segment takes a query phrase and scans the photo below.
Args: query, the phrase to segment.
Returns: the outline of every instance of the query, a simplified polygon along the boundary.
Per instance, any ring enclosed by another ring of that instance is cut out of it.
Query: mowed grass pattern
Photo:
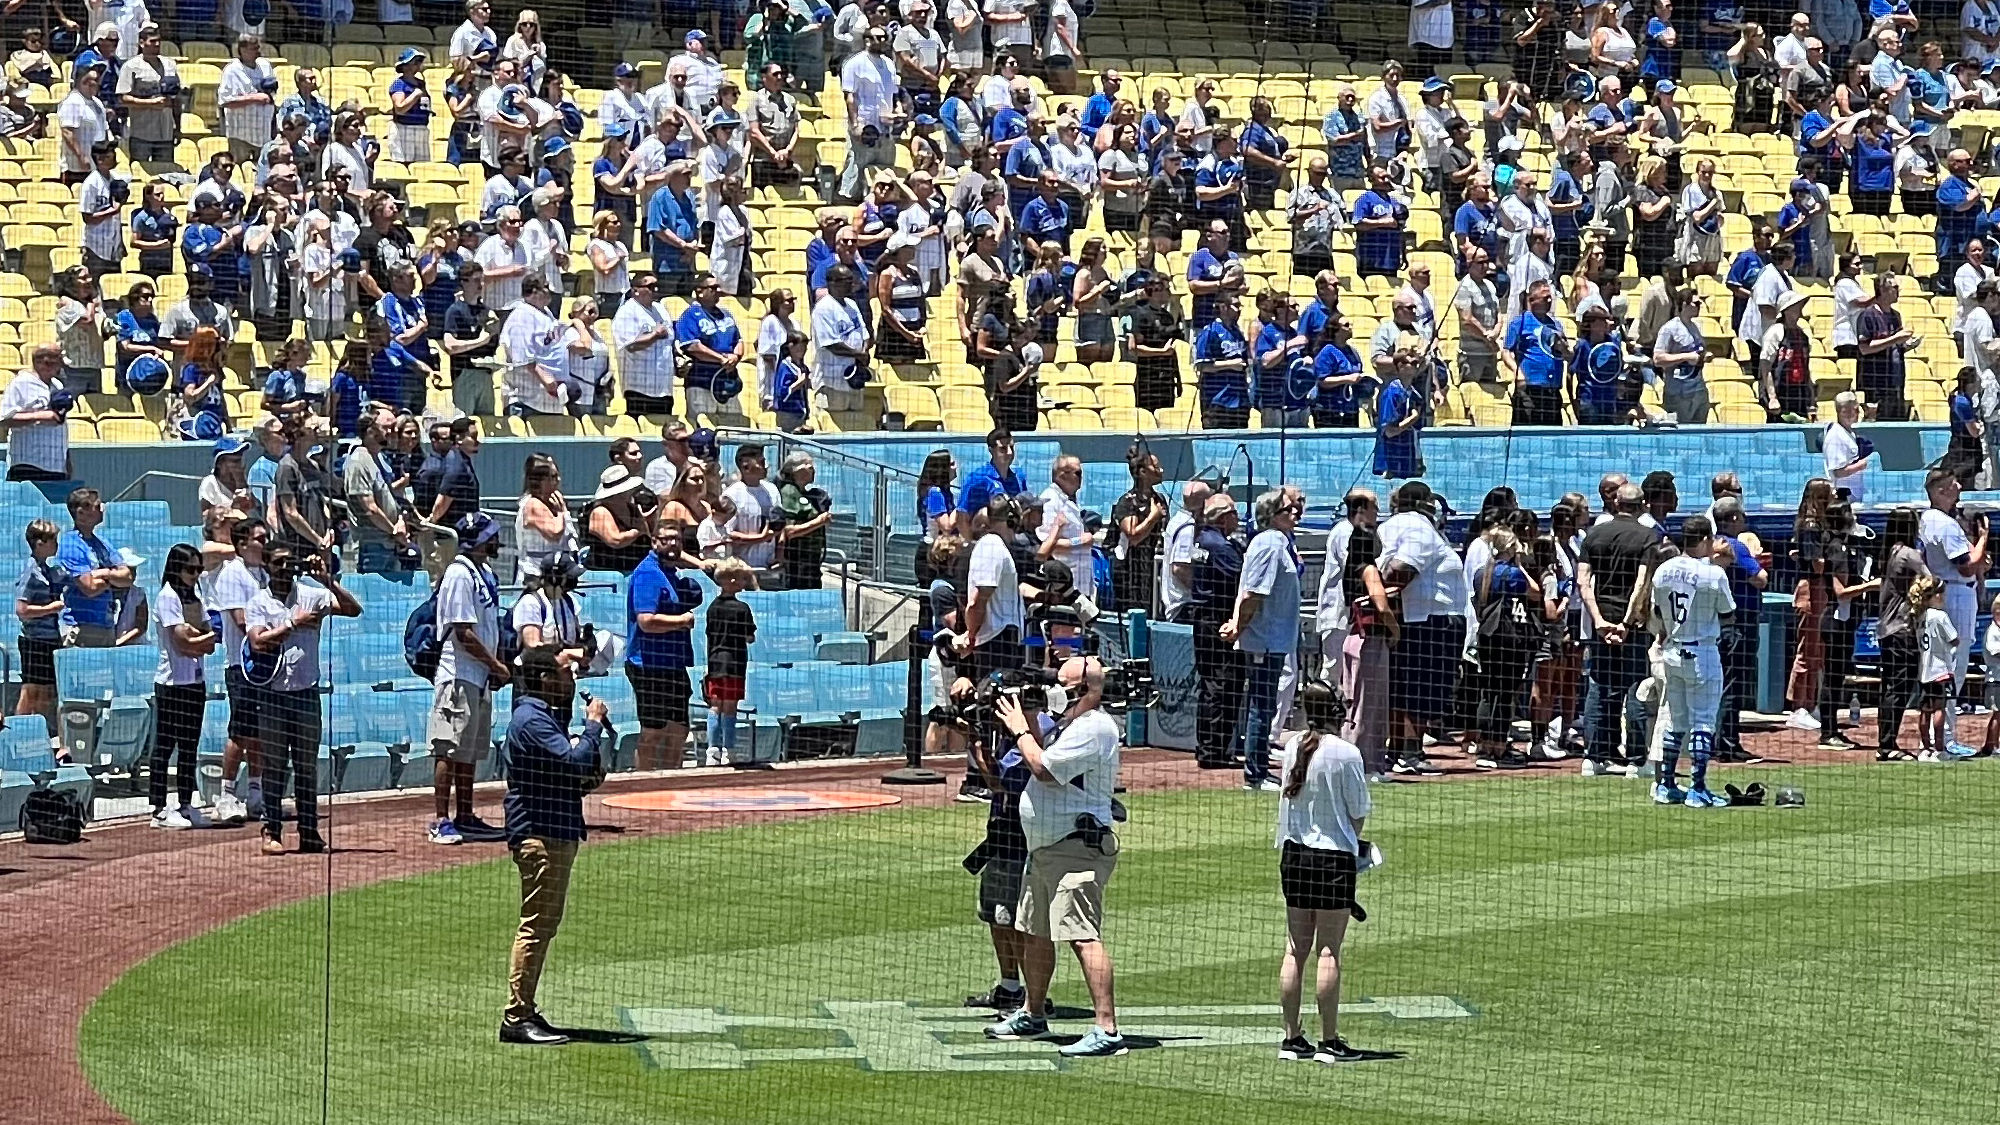
[[[1350,931],[1347,996],[1450,995],[1478,1014],[1468,1021],[1355,1016],[1343,1026],[1352,1042],[1408,1052],[1402,1060],[1340,1069],[1278,1063],[1271,1046],[1139,1051],[1046,1074],[873,1073],[846,1062],[777,1063],[716,1072],[654,1069],[639,1048],[595,1045],[538,1053],[495,1043],[518,883],[504,860],[268,912],[170,950],[129,973],[94,1006],[83,1027],[84,1060],[104,1096],[141,1125],[322,1120],[359,1125],[411,1121],[954,1124],[999,1113],[1044,1125],[1116,1122],[1665,1123],[1989,1122],[2000,1033],[1989,1014],[2000,980],[2000,763],[1947,768],[1840,767],[1794,771],[1811,798],[1807,809],[1700,811],[1651,807],[1639,782],[1564,778],[1381,789],[1369,832],[1389,857],[1361,886],[1372,919]],[[977,839],[980,810],[957,807],[847,815],[587,848],[542,996],[557,1023],[615,1028],[623,1008],[675,1007],[803,1017],[827,999],[953,1003],[992,980],[984,930],[971,920],[974,883],[955,862]],[[1111,896],[1109,937],[1126,1006],[1270,1003],[1282,933],[1269,800],[1229,790],[1137,794]],[[1074,963],[1064,955],[1054,991],[1060,1004],[1088,1006]],[[793,1046],[787,1033],[747,1031],[741,1046]]]

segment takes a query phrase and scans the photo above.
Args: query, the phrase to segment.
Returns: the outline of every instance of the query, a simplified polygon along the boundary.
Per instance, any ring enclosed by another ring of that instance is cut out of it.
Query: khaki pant
[[[512,850],[521,878],[522,897],[521,918],[510,958],[509,1003],[503,1017],[510,1022],[525,1020],[537,1014],[535,998],[547,951],[562,921],[571,871],[581,842],[529,837]]]

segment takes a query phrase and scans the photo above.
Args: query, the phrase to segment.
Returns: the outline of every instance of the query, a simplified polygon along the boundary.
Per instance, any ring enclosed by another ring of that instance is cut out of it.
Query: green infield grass
[[[1283,940],[1269,797],[1220,790],[1133,793],[1106,925],[1131,1054],[1056,1065],[1052,1044],[987,1044],[958,1001],[992,983],[992,961],[959,858],[976,841],[982,808],[893,809],[587,847],[541,995],[554,1023],[646,1034],[646,1040],[535,1051],[496,1043],[518,884],[506,858],[265,912],[170,949],[123,976],[87,1014],[82,1058],[98,1090],[139,1125],[261,1123],[630,1125],[634,1123],[1109,1124],[1538,1122],[1607,1125],[1990,1122],[2000,1039],[2000,766],[1839,766],[1754,775],[1808,786],[1804,810],[1654,808],[1637,781],[1567,777],[1383,787],[1368,831],[1387,857],[1360,885],[1371,920],[1349,931],[1346,1038],[1405,1057],[1339,1069],[1276,1060],[1275,972]],[[1073,959],[1057,964],[1058,1032],[1081,1032],[1088,1004]]]

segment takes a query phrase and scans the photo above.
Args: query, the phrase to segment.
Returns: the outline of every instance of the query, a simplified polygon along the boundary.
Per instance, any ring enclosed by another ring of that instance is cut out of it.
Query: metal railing
[[[851,485],[854,474],[867,479],[867,502],[862,504],[853,488],[829,489],[836,497],[836,509],[844,501],[853,502],[860,534],[860,558],[842,557],[843,566],[851,566],[875,581],[887,581],[892,520],[899,488],[913,498],[919,472],[859,455],[808,436],[737,428],[718,429],[720,443],[776,445],[777,457],[768,458],[775,478],[777,468],[793,450],[811,454],[822,480],[831,476],[829,469],[837,470],[843,484]],[[831,563],[834,552],[827,554]]]

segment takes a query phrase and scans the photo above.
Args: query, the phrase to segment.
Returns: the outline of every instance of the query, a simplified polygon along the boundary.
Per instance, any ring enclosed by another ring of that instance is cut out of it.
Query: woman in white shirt
[[[167,829],[208,827],[207,817],[194,807],[196,759],[206,699],[203,659],[215,648],[216,638],[197,589],[203,570],[202,553],[191,544],[178,543],[169,548],[153,615],[161,647],[155,681],[156,722],[151,749],[149,792],[153,827]],[[168,766],[172,767],[179,800],[178,808],[167,805]]]
[[[1949,322],[1950,331],[1955,338],[1962,333],[1965,319],[1974,303],[1974,295],[1980,283],[1995,278],[1995,271],[1989,263],[1989,247],[1985,239],[1975,238],[1968,241],[1964,250],[1964,261],[1955,272],[1953,281],[1955,301],[1954,310]]]
[[[351,114],[342,118],[335,124],[332,139],[326,146],[322,156],[322,172],[330,177],[335,170],[346,170],[349,174],[349,194],[363,198],[370,192],[374,157],[379,150],[363,139],[363,118],[358,114]]]
[[[1366,913],[1355,900],[1358,860],[1364,849],[1360,834],[1371,806],[1360,750],[1332,733],[1339,724],[1339,706],[1329,685],[1312,680],[1299,689],[1298,706],[1307,727],[1286,739],[1279,759],[1283,783],[1279,798],[1275,847],[1281,850],[1280,881],[1286,904],[1287,944],[1278,979],[1285,1035],[1279,1050],[1280,1059],[1347,1063],[1367,1056],[1340,1039],[1337,1026],[1341,977],[1340,951],[1349,920],[1365,921]],[[1315,994],[1322,1029],[1317,1046],[1304,1037],[1301,1010],[1305,964],[1316,951],[1318,959]]]
[[[564,331],[563,342],[568,358],[566,381],[571,390],[570,411],[575,416],[606,414],[613,390],[610,368],[610,346],[603,332],[597,327],[603,316],[602,305],[597,298],[580,297],[573,304],[571,321]]]
[[[509,37],[502,50],[502,57],[516,60],[520,69],[521,83],[531,89],[539,88],[542,74],[547,65],[548,47],[542,37],[538,13],[531,9],[523,9],[518,15],[515,32]]]
[[[1047,9],[1047,29],[1041,48],[1044,78],[1053,94],[1074,94],[1076,90],[1075,68],[1081,57],[1078,16],[1070,0],[1052,0]]]
[[[517,545],[519,575],[524,581],[539,578],[546,563],[560,552],[576,552],[578,548],[576,522],[561,491],[560,470],[553,459],[545,453],[529,454],[524,467],[523,490],[518,502],[515,530]]]
[[[1850,252],[1839,257],[1832,289],[1834,310],[1829,341],[1837,359],[1858,359],[1857,319],[1861,308],[1868,304],[1869,298],[1858,279],[1862,264],[1861,254]]]
[[[748,211],[743,205],[745,193],[741,176],[731,175],[722,182],[718,204],[712,216],[713,232],[709,251],[710,273],[724,292],[745,300],[754,292],[755,284],[749,257],[752,231]]]
[[[764,409],[769,409],[776,392],[775,382],[779,366],[783,361],[789,340],[794,336],[809,335],[808,331],[793,320],[797,300],[789,289],[780,286],[768,295],[767,314],[760,323],[755,347],[758,371],[760,403]]]
[[[1613,77],[1628,78],[1638,72],[1637,49],[1634,36],[1622,26],[1618,4],[1609,4],[1599,7],[1596,26],[1591,35],[1591,63],[1598,78]]]
[[[347,313],[344,279],[341,275],[331,243],[331,227],[322,220],[308,220],[305,225],[304,238],[299,250],[299,303],[304,313],[307,337],[314,341],[331,340],[344,335]]]
[[[606,317],[613,317],[630,290],[629,269],[630,248],[624,242],[622,217],[610,211],[600,211],[594,217],[592,238],[586,248],[586,255],[592,265],[594,277],[594,291],[599,312]]]
[[[1212,151],[1214,132],[1221,117],[1221,106],[1214,101],[1219,87],[1214,79],[1203,79],[1196,86],[1194,96],[1185,107],[1176,124],[1191,127],[1193,139],[1192,148],[1204,156]]]
[[[562,227],[557,213],[560,202],[560,189],[551,185],[532,192],[531,200],[534,207],[534,217],[525,224],[521,237],[522,244],[527,247],[530,271],[541,273],[558,303],[566,291],[570,265],[569,237]]]

